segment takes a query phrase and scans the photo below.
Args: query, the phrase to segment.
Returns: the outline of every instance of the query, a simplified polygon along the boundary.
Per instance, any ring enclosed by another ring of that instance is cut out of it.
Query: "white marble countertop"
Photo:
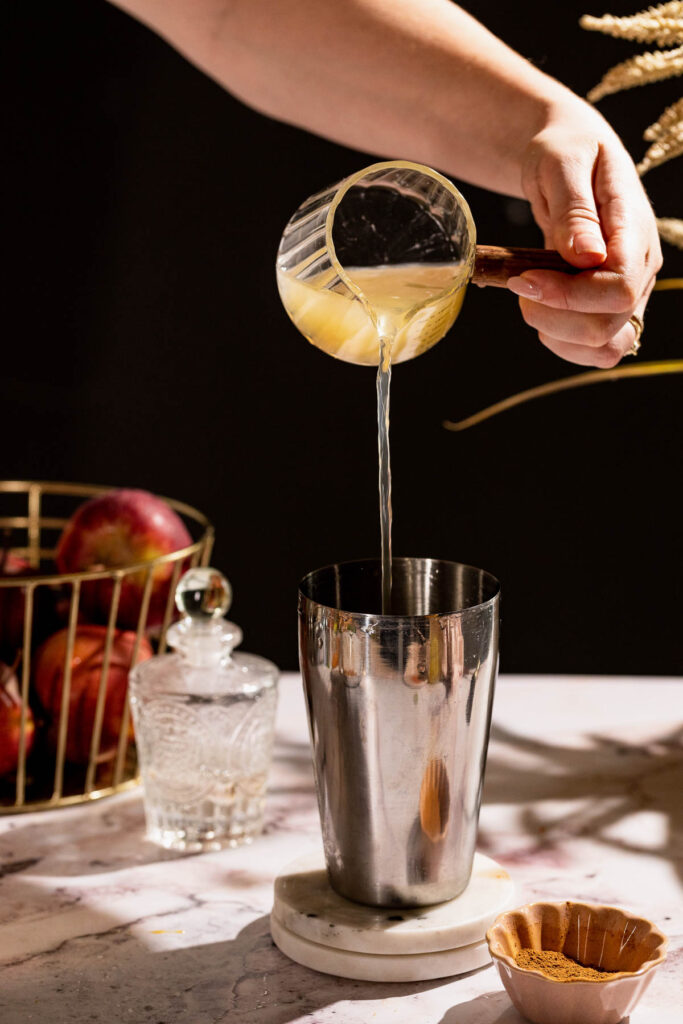
[[[270,940],[268,922],[274,877],[292,858],[321,846],[300,679],[292,674],[282,679],[276,757],[273,768],[265,834],[250,846],[205,855],[174,855],[146,842],[140,793],[130,793],[85,807],[0,818],[0,1009],[2,1024],[120,1022],[140,1024],[304,1024],[518,1024],[523,1020],[512,1007],[493,966],[451,980],[395,985],[348,981],[310,971],[286,959]],[[518,883],[518,904],[534,899],[576,899],[616,904],[648,917],[670,936],[670,955],[632,1015],[631,1024],[679,1024],[683,1002],[683,791],[682,764],[683,680],[507,676],[498,683],[478,848],[499,861]]]

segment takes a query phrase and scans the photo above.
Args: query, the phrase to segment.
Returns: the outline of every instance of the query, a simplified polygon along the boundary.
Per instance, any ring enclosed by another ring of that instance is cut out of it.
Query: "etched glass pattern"
[[[250,839],[261,831],[267,778],[272,749],[277,693],[274,685],[251,693],[246,692],[206,696],[200,694],[148,693],[132,685],[131,698],[138,752],[145,789],[148,837],[168,848],[195,850],[237,845]]]

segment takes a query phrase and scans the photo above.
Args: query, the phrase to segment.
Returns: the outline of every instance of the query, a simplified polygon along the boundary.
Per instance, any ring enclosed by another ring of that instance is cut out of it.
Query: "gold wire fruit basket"
[[[111,675],[123,631],[116,625],[122,586],[129,576],[139,582],[141,595],[136,625],[125,631],[127,660],[131,667],[144,656],[166,651],[166,633],[174,615],[174,590],[183,569],[209,564],[215,533],[208,519],[193,507],[169,498],[162,499],[180,518],[194,540],[189,546],[139,564],[71,573],[50,572],[60,534],[79,504],[115,489],[102,486],[49,482],[0,481],[0,530],[4,536],[3,574],[0,578],[0,641],[10,612],[18,640],[13,666],[3,665],[3,673],[13,675],[18,689],[16,769],[0,777],[0,814],[41,810],[92,801],[136,786],[139,780],[127,693],[121,695],[120,723],[109,752],[101,750]],[[111,587],[106,625],[85,627],[101,631],[94,671],[99,673],[91,725],[87,736],[78,738],[79,747],[88,753],[73,764],[68,755],[73,746],[74,702],[83,699],[71,687],[79,664],[76,639],[83,626],[79,609],[84,589],[96,585]],[[56,706],[51,714],[36,698],[33,674],[36,651],[44,638],[46,632],[63,632],[65,650]],[[147,627],[153,585],[163,575],[164,615],[156,627]],[[7,575],[4,571],[8,556],[23,561],[22,575]],[[9,741],[7,735],[0,735],[0,745]]]

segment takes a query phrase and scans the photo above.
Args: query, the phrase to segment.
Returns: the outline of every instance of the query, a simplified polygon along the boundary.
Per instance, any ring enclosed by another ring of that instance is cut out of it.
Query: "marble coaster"
[[[314,854],[299,859],[288,866],[276,880],[274,902],[271,918],[271,935],[281,951],[297,962],[322,972],[359,980],[398,981],[426,980],[460,974],[484,965],[490,960],[484,933],[499,913],[511,905],[514,889],[508,874],[492,859],[480,854],[475,855],[471,879],[465,891],[452,901],[427,907],[404,909],[367,907],[342,898],[330,886],[322,855]]]

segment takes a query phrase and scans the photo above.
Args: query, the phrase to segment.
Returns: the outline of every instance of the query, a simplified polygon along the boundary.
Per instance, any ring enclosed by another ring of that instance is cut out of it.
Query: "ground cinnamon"
[[[540,970],[546,976],[554,980],[566,981],[573,980],[584,980],[604,981],[615,977],[615,972],[608,972],[601,969],[583,965],[559,952],[545,950],[541,951],[526,948],[519,950],[515,957],[515,963],[520,967]]]

